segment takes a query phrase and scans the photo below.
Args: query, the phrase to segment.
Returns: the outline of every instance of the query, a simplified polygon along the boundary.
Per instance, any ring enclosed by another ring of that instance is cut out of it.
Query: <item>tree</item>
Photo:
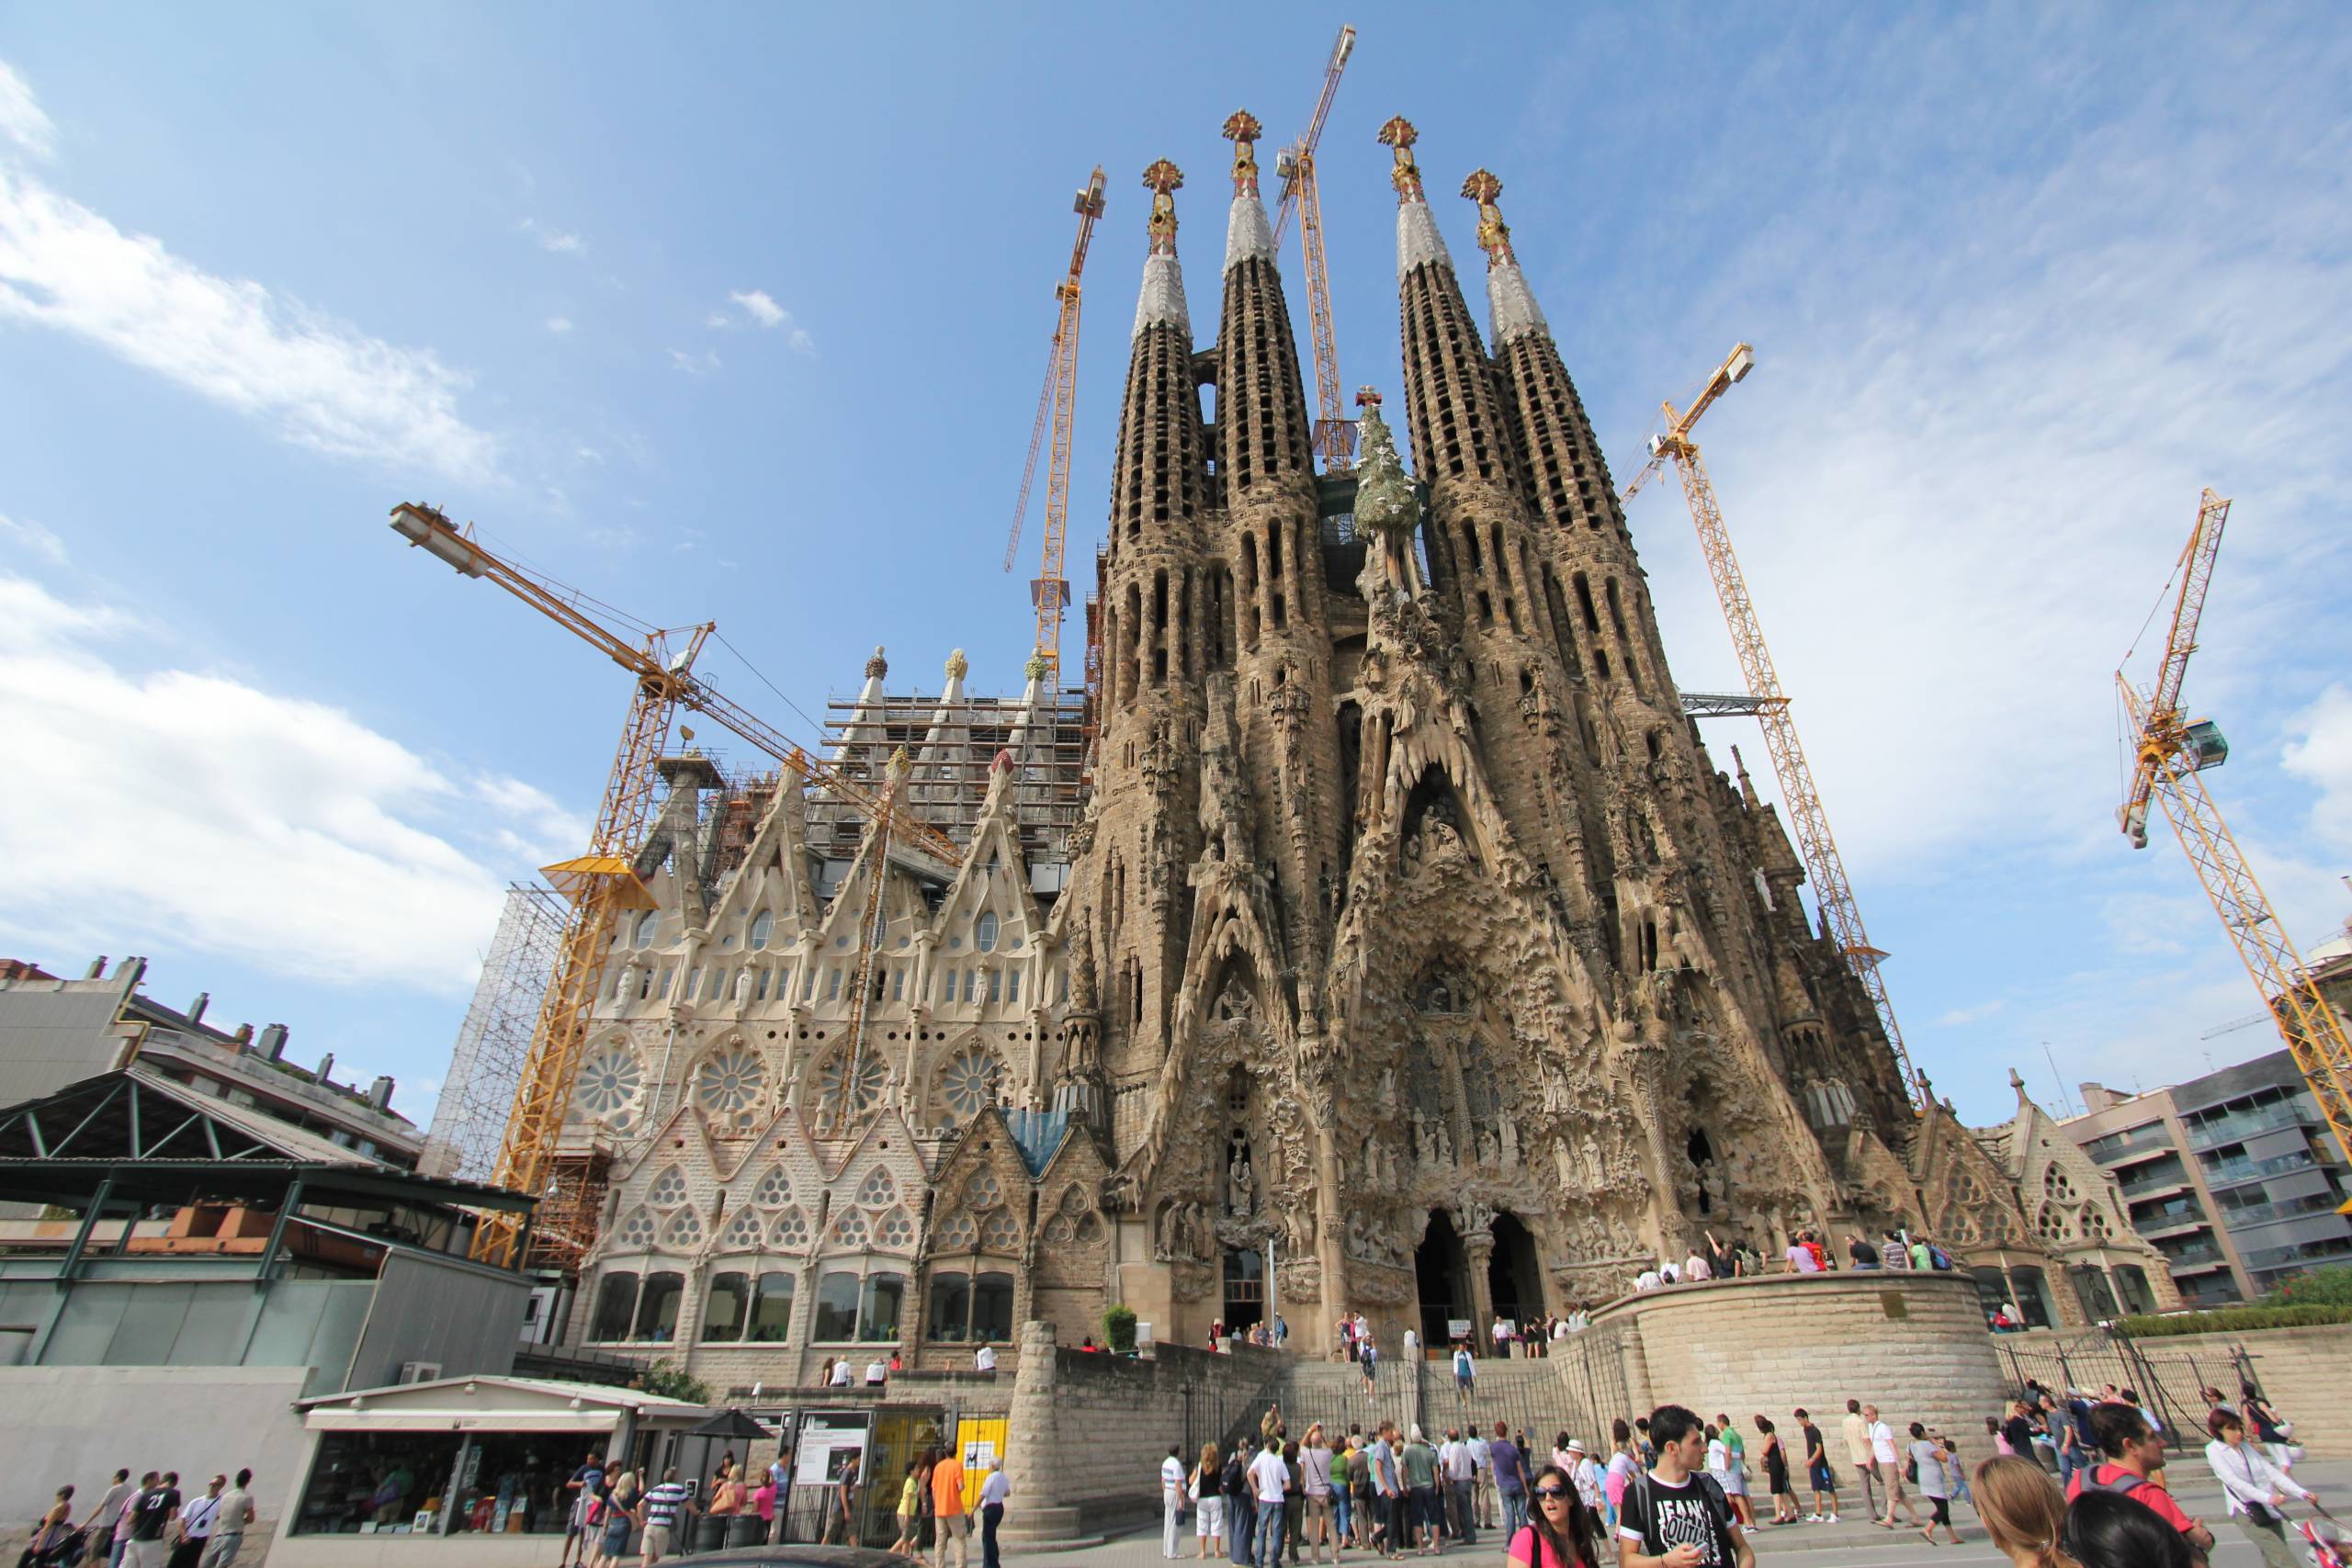
[[[1102,1321],[1108,1349],[1114,1353],[1132,1354],[1136,1348],[1137,1317],[1133,1309],[1125,1305],[1114,1305],[1104,1312]]]
[[[695,1404],[708,1404],[711,1392],[706,1383],[691,1376],[671,1360],[662,1358],[653,1362],[642,1374],[642,1385],[647,1393]]]

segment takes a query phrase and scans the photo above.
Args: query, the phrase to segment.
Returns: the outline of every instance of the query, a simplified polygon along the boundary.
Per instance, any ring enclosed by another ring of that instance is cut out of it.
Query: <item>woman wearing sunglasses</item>
[[[1599,1568],[1594,1517],[1579,1498],[1571,1477],[1557,1465],[1546,1463],[1537,1474],[1531,1491],[1532,1508],[1527,1526],[1516,1533],[1508,1549],[1509,1561],[1521,1568]]]

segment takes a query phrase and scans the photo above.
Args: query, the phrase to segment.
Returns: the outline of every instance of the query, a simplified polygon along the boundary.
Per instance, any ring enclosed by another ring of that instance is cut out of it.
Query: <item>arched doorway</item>
[[[1264,1256],[1254,1248],[1227,1248],[1224,1261],[1223,1318],[1227,1333],[1236,1335],[1263,1320],[1265,1304]]]
[[[1424,1348],[1447,1344],[1451,1321],[1468,1319],[1470,1312],[1466,1252],[1449,1215],[1443,1210],[1432,1210],[1426,1234],[1415,1253],[1415,1264],[1419,1308],[1419,1335]]]
[[[1543,1314],[1544,1301],[1534,1238],[1518,1217],[1506,1212],[1497,1214],[1489,1226],[1494,1239],[1488,1268],[1488,1288],[1494,1314],[1516,1327]],[[1474,1325],[1474,1348],[1486,1325]]]

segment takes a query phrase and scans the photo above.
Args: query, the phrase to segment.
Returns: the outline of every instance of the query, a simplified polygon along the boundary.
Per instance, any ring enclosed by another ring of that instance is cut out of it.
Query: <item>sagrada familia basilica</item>
[[[1606,462],[1483,169],[1468,175],[1489,312],[1483,336],[1425,187],[1412,124],[1389,120],[1403,373],[1390,402],[1366,389],[1355,473],[1317,474],[1298,355],[1252,149],[1258,123],[1237,114],[1213,347],[1197,341],[1178,252],[1180,171],[1164,159],[1145,173],[1152,204],[1095,601],[1099,673],[1085,706],[1033,673],[1021,699],[967,696],[960,653],[937,696],[891,695],[880,649],[835,727],[832,766],[898,796],[966,851],[944,865],[790,778],[729,782],[697,754],[667,759],[668,804],[639,865],[660,904],[618,931],[565,1146],[609,1173],[571,1337],[591,1343],[673,1343],[696,1373],[730,1385],[809,1377],[821,1359],[895,1345],[912,1365],[958,1366],[1034,1317],[1074,1342],[1122,1302],[1164,1338],[1193,1342],[1277,1310],[1297,1329],[1361,1308],[1386,1331],[1538,1315],[1618,1295],[1647,1259],[1680,1256],[1709,1231],[1776,1257],[1792,1232],[1924,1228],[1975,1274],[1985,1300],[2057,1325],[2177,1300],[2158,1254],[2130,1233],[2112,1184],[2023,1096],[2010,1125],[1972,1131],[1899,1071],[1867,997],[1799,899],[1804,869],[1742,768],[1720,773],[1684,711]]]

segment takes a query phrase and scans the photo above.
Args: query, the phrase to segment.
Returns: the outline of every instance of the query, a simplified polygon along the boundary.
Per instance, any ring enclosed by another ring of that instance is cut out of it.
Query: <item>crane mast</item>
[[[1277,154],[1276,172],[1285,180],[1272,229],[1277,250],[1292,210],[1299,213],[1318,404],[1312,442],[1328,472],[1340,473],[1352,469],[1356,445],[1355,423],[1346,417],[1336,355],[1336,337],[1315,162],[1316,151],[1355,39],[1353,27],[1343,26],[1335,40],[1315,110],[1304,135]]]
[[[1072,201],[1080,221],[1066,276],[1055,288],[1058,309],[1046,379],[1036,412],[1004,562],[1006,571],[1013,568],[1039,454],[1050,425],[1051,436],[1040,575],[1031,585],[1035,618],[1033,664],[1041,659],[1048,691],[1059,687],[1061,630],[1070,596],[1065,569],[1069,468],[1072,449],[1082,271],[1096,220],[1104,213],[1104,175],[1099,164]]]
[[[2202,771],[2226,761],[2227,746],[2212,724],[2187,722],[2178,699],[2231,503],[2208,488],[2202,492],[2197,522],[2180,559],[2181,580],[2157,680],[2144,694],[2119,669],[2115,680],[2129,724],[2134,765],[2119,814],[2120,826],[2135,848],[2145,848],[2147,807],[2152,796],[2165,814],[2267,1011],[2324,1116],[2341,1154],[2352,1161],[2352,1047],[2342,1020],[2321,994],[2300,952],[2282,928],[2251,865],[2200,778]]]
[[[875,824],[878,838],[872,861],[876,886],[892,857],[940,880],[951,880],[963,852],[950,839],[900,807],[892,786],[877,796],[820,761],[693,674],[693,666],[715,625],[693,626],[674,651],[662,630],[632,638],[606,626],[585,597],[492,553],[434,508],[405,502],[393,509],[390,526],[407,541],[467,577],[491,581],[606,655],[634,677],[631,701],[586,854],[543,869],[571,907],[554,976],[542,1005],[492,1178],[494,1184],[540,1199],[540,1213],[530,1222],[508,1213],[485,1215],[473,1237],[473,1257],[503,1267],[532,1262],[572,1269],[594,1239],[602,1183],[594,1172],[571,1168],[559,1159],[558,1146],[618,919],[624,912],[653,908],[654,898],[630,867],[653,810],[654,765],[681,706],[706,715]]]
[[[1667,461],[1676,468],[1789,816],[1825,924],[1875,1010],[1908,1093],[1923,1096],[1879,968],[1886,953],[1871,944],[1799,737],[1699,449],[1690,434],[1699,419],[1753,367],[1753,348],[1742,342],[1711,375],[1687,409],[1678,412],[1670,401],[1661,404],[1668,430],[1650,440],[1651,460],[1625,489],[1626,501]]]

